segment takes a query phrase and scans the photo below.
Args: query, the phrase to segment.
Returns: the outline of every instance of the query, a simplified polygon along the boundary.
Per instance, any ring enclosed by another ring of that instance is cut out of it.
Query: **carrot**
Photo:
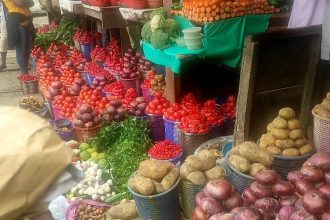
[[[218,15],[216,15],[215,18],[216,21],[220,20],[220,16]]]
[[[214,11],[212,11],[211,14],[212,17],[214,17],[218,14]]]
[[[215,10],[216,13],[219,13],[221,9],[217,8]]]
[[[200,12],[205,12],[205,8],[204,7],[200,7]]]
[[[203,17],[203,22],[207,22],[208,20],[208,18],[207,17]]]
[[[224,7],[223,9],[222,7],[219,12],[222,13],[226,12],[225,11]]]
[[[201,18],[205,17],[207,15],[203,12],[201,12],[200,15]]]
[[[212,9],[211,7],[207,7],[206,10],[206,12],[210,13]]]
[[[206,17],[211,17],[211,13],[206,13]]]

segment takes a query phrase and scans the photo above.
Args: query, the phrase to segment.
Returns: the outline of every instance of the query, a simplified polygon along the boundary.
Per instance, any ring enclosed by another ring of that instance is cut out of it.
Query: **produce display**
[[[91,55],[91,59],[95,62],[103,63],[105,60],[107,56],[107,52],[106,48],[104,48],[98,45],[96,45],[96,47],[92,50]]]
[[[59,108],[60,110],[60,116],[64,118],[69,119],[71,120],[75,118],[76,109],[77,105],[75,97],[70,96],[70,94],[66,91],[68,90],[63,90],[61,94],[61,95],[56,96],[53,102],[53,107]]]
[[[76,79],[82,79],[82,78],[81,74],[76,71],[74,67],[73,69],[73,63],[70,61],[69,61],[65,63],[66,64],[61,67],[64,68],[61,75],[60,80],[66,86],[72,86],[75,82]]]
[[[134,79],[140,76],[141,75],[139,71],[138,70],[138,66],[139,60],[141,57],[141,56],[131,49],[127,49],[129,50],[124,54],[123,61],[124,59],[123,68],[121,75],[120,74],[121,79]]]
[[[169,101],[159,92],[156,92],[155,95],[155,99],[149,103],[145,111],[147,114],[156,115],[163,115],[164,112],[166,108],[168,108],[170,105]]]
[[[90,44],[94,42],[93,35],[92,33],[81,29],[77,29],[74,34],[74,35],[73,39],[78,41],[81,44]]]
[[[124,120],[127,116],[127,112],[122,103],[120,100],[111,100],[110,103],[109,107],[108,107],[101,113],[103,122],[108,123],[112,122],[113,121],[120,121]]]
[[[228,159],[230,165],[238,171],[254,177],[256,176],[258,172],[269,169],[272,164],[274,159],[271,153],[265,149],[260,147],[253,142],[245,142],[241,144],[234,147],[230,152]]]
[[[184,110],[183,109],[181,105],[177,103],[175,103],[170,106],[170,107],[165,110],[164,114],[164,118],[171,121],[180,122],[183,117],[187,116],[187,112]]]
[[[154,92],[158,92],[165,93],[166,85],[165,78],[166,77],[162,74],[158,75],[154,75],[156,76],[151,80],[151,86],[150,90],[152,95],[156,93]]]
[[[84,66],[86,62],[85,58],[84,58],[82,53],[76,49],[75,49],[73,50],[72,50],[70,54],[70,58],[69,58],[72,63],[74,64],[75,68],[79,71],[83,71],[84,67]]]
[[[172,10],[172,14],[180,15],[184,16],[193,21],[198,22],[212,22],[227,18],[240,17],[245,15],[254,14],[268,14],[277,13],[281,11],[270,4],[267,0],[251,0],[229,1],[212,0],[196,1],[192,1],[184,0],[182,9],[176,10]]]
[[[330,93],[327,93],[326,97],[322,100],[321,104],[316,105],[313,109],[313,112],[317,115],[324,118],[329,119],[330,119]]]
[[[210,126],[218,126],[224,124],[225,118],[223,114],[218,109],[214,100],[210,100],[205,102],[202,110],[201,111],[204,116],[206,119],[207,124]]]
[[[38,80],[38,77],[33,75],[27,74],[22,74],[16,78],[18,79],[18,80],[22,82],[27,82],[34,81]]]
[[[145,112],[148,105],[144,99],[143,97],[138,97],[130,103],[130,109],[129,111],[131,115],[140,117],[145,116]]]
[[[93,110],[94,109],[90,106],[86,104],[82,104],[77,110],[75,120],[73,121],[73,125],[77,128],[91,128],[100,125],[101,121],[100,117],[97,111]]]
[[[273,120],[267,127],[267,134],[261,136],[259,146],[266,149],[274,155],[280,155],[286,157],[295,157],[300,156],[311,153],[314,149],[312,145],[308,143],[304,132],[301,128],[300,122],[295,118],[296,114],[294,110],[290,108],[284,108],[279,111],[278,117]]]
[[[179,125],[179,129],[184,132],[194,134],[203,134],[208,133],[210,128],[207,123],[206,118],[201,113],[197,112],[195,113],[193,113],[189,114],[181,119],[181,121]]]
[[[45,95],[45,97],[48,101],[52,101],[54,100],[56,96],[60,95],[65,88],[62,82],[60,81],[55,81],[53,82],[52,82],[50,86],[48,88],[44,95]]]
[[[134,200],[123,200],[116,204],[114,205],[106,212],[107,220],[121,219],[126,220],[139,220],[140,218],[139,219],[137,208]]]
[[[77,168],[84,172],[85,178],[77,185],[71,189],[67,197],[72,201],[83,198],[84,199],[91,199],[104,202],[108,199],[115,195],[115,193],[113,190],[113,183],[111,179],[108,179],[105,183],[102,179],[102,171],[99,167],[97,163],[90,161],[82,161],[84,162],[77,161],[75,165]]]
[[[39,100],[36,97],[32,96],[26,96],[28,97],[24,97],[20,100],[19,100],[18,104],[20,108],[25,109],[31,112],[36,112],[41,110],[45,108],[44,104]]]
[[[133,88],[129,88],[126,92],[124,99],[122,100],[123,102],[123,106],[124,104],[125,108],[129,110],[130,109],[131,109],[130,103],[134,101],[135,101],[135,100],[137,97],[137,93],[135,89]]]
[[[128,184],[131,189],[135,192],[142,195],[153,195],[165,192],[172,188],[178,180],[179,176],[179,169],[171,163],[167,161],[153,160],[145,160],[140,163],[139,168],[136,174],[129,180]]]
[[[83,86],[79,94],[77,101],[77,103],[81,104],[85,104],[89,105],[95,110],[100,112],[105,109],[108,105],[109,104],[109,100],[105,97],[103,96],[101,91],[97,90],[87,86]]]
[[[164,140],[166,141],[162,141],[158,142],[151,147],[148,152],[149,156],[154,159],[161,160],[167,160],[175,158],[182,154],[183,150],[180,146],[168,140]]]
[[[185,180],[198,185],[204,186],[208,181],[213,180],[219,179],[225,176],[225,171],[223,167],[216,164],[216,161],[222,157],[218,150],[213,149],[209,150],[205,149],[201,151],[196,155],[192,155],[187,157],[185,161],[180,168],[180,176],[182,180]]]
[[[106,85],[102,91],[102,92],[106,93],[106,97],[111,100],[120,100],[124,98],[126,93],[126,90],[122,82],[123,81],[116,81],[116,82]]]
[[[174,19],[171,19],[167,17],[167,13],[165,9],[164,8],[160,8],[155,10],[150,14],[150,21],[147,22],[143,27],[141,33],[142,38],[147,42],[151,43],[152,46],[157,49],[164,49],[168,47],[173,43],[175,42],[175,40],[179,35],[179,26]]]

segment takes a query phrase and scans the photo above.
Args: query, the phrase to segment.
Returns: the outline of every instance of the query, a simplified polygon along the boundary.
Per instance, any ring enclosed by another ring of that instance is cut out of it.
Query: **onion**
[[[294,206],[296,211],[300,211],[305,210],[302,204],[302,199],[301,198],[296,201]]]
[[[208,220],[233,220],[235,219],[235,215],[232,213],[220,213],[216,214],[210,217]]]
[[[317,167],[323,169],[330,169],[330,153],[317,153],[315,154],[309,159],[311,163],[312,164]]]
[[[256,209],[252,207],[246,207],[241,209],[236,213],[235,218],[235,220],[262,220],[261,215],[261,213]]]
[[[269,186],[275,184],[280,178],[279,174],[272,170],[263,170],[256,174],[255,178],[258,183],[263,185],[265,186]]]
[[[328,206],[328,202],[326,198],[323,193],[320,192],[315,190],[310,190],[304,194],[302,201],[303,206],[306,211],[314,215],[319,215],[323,214],[326,210]]]
[[[224,207],[227,211],[231,211],[233,208],[237,207],[241,207],[243,205],[243,201],[240,195],[236,192],[234,193],[233,193],[230,197],[223,201],[223,205]]]
[[[302,176],[300,172],[298,171],[292,171],[288,173],[287,177],[288,181],[294,184],[299,180],[302,179]]]
[[[227,180],[223,179],[216,179],[218,180],[213,180],[209,181],[205,188],[205,189],[207,192],[207,194],[211,196],[211,197],[220,201],[226,199],[230,196],[232,190],[232,186]]]
[[[290,218],[293,212],[295,212],[295,208],[292,206],[283,206],[280,210],[278,216],[278,220],[290,220]]]
[[[197,206],[194,211],[193,218],[195,220],[207,220],[208,218],[206,213],[204,212],[203,211],[201,208]]]
[[[330,207],[322,216],[321,220],[329,220],[330,218]]]
[[[330,183],[330,170],[328,170],[324,172],[324,178],[326,182],[326,183]]]
[[[295,195],[291,195],[293,196],[287,196],[281,197],[279,198],[279,202],[281,206],[294,206],[296,201],[298,200],[298,197]]]
[[[315,187],[312,184],[303,179],[296,181],[295,187],[296,185],[296,191],[301,195],[302,195],[309,190],[313,189]]]
[[[256,201],[255,203],[255,207],[259,209],[264,211],[265,213],[273,211],[277,212],[278,211],[280,207],[279,203],[276,199],[269,197],[265,198],[262,198]]]
[[[323,180],[323,172],[320,170],[311,166],[305,165],[307,166],[303,166],[300,171],[304,179],[310,182],[319,182]]]
[[[320,188],[319,186],[319,191],[324,194],[325,197],[330,200],[330,184],[326,184],[322,185]]]
[[[272,191],[264,186],[255,181],[255,182],[252,183],[250,187],[252,191],[256,196],[258,198],[271,197],[272,195]]]
[[[214,215],[218,213],[220,213],[224,210],[220,203],[216,200],[210,197],[205,197],[207,198],[203,198],[201,202],[201,208],[204,212],[210,216]]]
[[[201,206],[201,202],[204,197],[205,199],[205,194],[202,192],[200,192],[196,194],[195,199],[195,206]]]
[[[272,189],[271,187],[274,196],[277,198],[284,196],[289,196],[293,194],[294,194],[295,190],[294,186],[290,183],[286,181],[281,181],[272,186]]]
[[[84,123],[86,123],[92,121],[92,119],[93,119],[91,114],[89,113],[86,113],[82,114],[81,118]]]
[[[305,211],[297,211],[293,212],[290,218],[290,220],[317,220],[317,217],[312,215]]]
[[[245,189],[242,195],[243,199],[245,199],[250,205],[254,204],[257,199],[258,198],[254,195],[253,191],[249,188]]]

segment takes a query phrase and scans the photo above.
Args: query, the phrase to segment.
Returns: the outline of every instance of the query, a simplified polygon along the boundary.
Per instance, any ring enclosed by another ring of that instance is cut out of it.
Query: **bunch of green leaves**
[[[114,122],[108,126],[102,127],[99,133],[91,139],[90,144],[99,150],[106,151],[106,155],[107,164],[103,170],[103,176],[110,176],[113,178],[116,188],[116,193],[127,193],[127,183],[129,178],[138,168],[140,162],[148,158],[147,152],[151,145],[151,140],[149,136],[149,132],[145,121],[131,117],[121,122]]]

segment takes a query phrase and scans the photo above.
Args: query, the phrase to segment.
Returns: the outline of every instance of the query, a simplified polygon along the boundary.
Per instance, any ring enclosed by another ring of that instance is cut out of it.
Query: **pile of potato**
[[[205,149],[194,155],[188,156],[185,161],[180,168],[180,176],[182,180],[189,181],[197,185],[206,185],[208,181],[221,178],[225,176],[225,172],[224,168],[216,164],[216,162],[221,156],[218,150],[214,149]]]
[[[128,200],[122,200],[121,202],[111,207],[106,214],[106,220],[119,220],[117,219],[126,220],[140,220],[135,202],[136,201]]]
[[[267,127],[267,133],[261,136],[259,146],[266,149],[274,155],[280,155],[286,157],[294,157],[304,155],[309,153],[313,151],[313,147],[308,142],[302,129],[299,121],[295,117],[295,111],[292,109],[287,107],[280,110],[278,115]]]
[[[177,181],[179,177],[179,169],[170,162],[166,161],[154,160],[145,160],[140,163],[138,171],[134,177],[129,180],[128,184],[131,189],[135,192],[142,195],[153,195],[165,192],[171,188]]]
[[[256,143],[252,142],[245,142],[241,144],[234,147],[230,152],[229,159],[229,163],[238,171],[245,174],[250,175],[254,177],[260,171],[269,169],[273,162],[273,158],[272,154],[268,151],[258,146]]]
[[[323,99],[322,103],[315,106],[313,110],[314,113],[324,118],[329,119],[330,119],[330,92],[328,92],[326,98]]]

